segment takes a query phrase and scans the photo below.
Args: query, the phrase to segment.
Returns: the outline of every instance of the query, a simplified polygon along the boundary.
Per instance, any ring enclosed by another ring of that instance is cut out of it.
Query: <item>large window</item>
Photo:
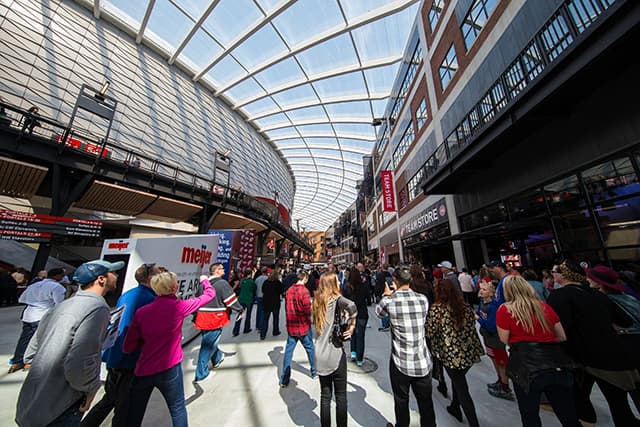
[[[407,151],[414,139],[415,135],[412,121],[409,121],[404,133],[396,149],[393,154],[394,167],[397,167]]]
[[[416,111],[415,116],[417,128],[419,131],[427,120],[428,114],[426,103],[426,99],[424,98],[423,97]]]
[[[416,174],[411,178],[407,185],[408,193],[408,201],[410,202],[414,200],[421,192],[419,185],[424,175],[424,168],[420,168]]]
[[[453,44],[452,44],[439,68],[439,73],[441,85],[443,92],[450,81],[453,77],[458,68],[458,64],[455,49]]]
[[[442,12],[446,0],[433,0],[432,5],[429,11],[428,17],[430,29],[431,32],[435,31],[435,28]]]
[[[490,16],[496,5],[498,0],[475,0],[463,22],[461,29],[467,51],[468,51],[485,25],[488,18]]]

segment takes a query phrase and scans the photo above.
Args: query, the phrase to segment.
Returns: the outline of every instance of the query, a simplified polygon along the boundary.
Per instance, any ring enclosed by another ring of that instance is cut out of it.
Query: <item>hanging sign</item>
[[[391,170],[382,170],[381,173],[381,181],[383,201],[383,212],[395,212],[395,202],[393,188],[393,178]]]

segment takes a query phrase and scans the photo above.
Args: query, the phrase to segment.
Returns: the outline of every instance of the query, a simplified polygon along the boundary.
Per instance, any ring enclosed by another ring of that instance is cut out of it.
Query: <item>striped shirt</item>
[[[417,293],[410,289],[401,289],[388,296],[383,297],[376,307],[376,313],[378,317],[389,317],[391,326],[392,352],[391,356],[395,365],[401,373],[411,377],[422,377],[428,375],[432,367],[432,363],[429,351],[426,344],[426,323],[429,306],[427,298],[423,295]]]

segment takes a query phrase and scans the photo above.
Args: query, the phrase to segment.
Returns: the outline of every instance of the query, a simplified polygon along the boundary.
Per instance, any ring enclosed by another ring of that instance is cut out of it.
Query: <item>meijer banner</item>
[[[143,264],[149,264],[153,263],[175,273],[178,277],[179,290],[178,295],[183,299],[192,297],[196,294],[199,284],[199,278],[202,273],[208,275],[209,265],[216,262],[218,254],[218,246],[219,236],[207,235],[193,235],[150,238],[109,239],[104,242],[101,257],[110,261],[125,261],[126,273],[121,272],[120,276],[124,275],[124,281],[121,293],[138,285],[134,277],[136,269]]]

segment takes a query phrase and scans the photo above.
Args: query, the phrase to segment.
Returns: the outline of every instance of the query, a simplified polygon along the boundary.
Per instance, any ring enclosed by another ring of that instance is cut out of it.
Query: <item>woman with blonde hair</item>
[[[507,367],[507,374],[513,381],[522,423],[524,427],[541,427],[539,411],[541,393],[545,393],[556,415],[563,426],[580,426],[573,395],[573,370],[576,365],[559,343],[566,340],[565,332],[555,311],[547,304],[539,299],[533,287],[522,276],[508,276],[503,283],[506,302],[499,307],[496,316],[497,331],[502,342],[509,345],[510,355]]]
[[[321,402],[320,409],[321,427],[327,427],[331,425],[330,407],[332,394],[332,388],[335,392],[336,408],[336,422],[338,427],[347,426],[347,409],[346,386],[347,380],[346,357],[342,342],[350,339],[356,324],[357,309],[354,303],[341,295],[337,276],[333,273],[326,273],[321,276],[318,288],[315,292],[312,307],[312,314],[317,334],[315,350],[316,365],[321,387]]]
[[[186,427],[188,423],[184,394],[182,366],[183,354],[181,344],[183,319],[208,303],[215,297],[216,293],[206,276],[201,276],[200,281],[203,288],[203,294],[195,298],[180,300],[176,295],[179,288],[177,276],[174,272],[163,272],[152,277],[150,285],[157,296],[155,300],[136,311],[123,343],[123,352],[128,353],[140,350],[140,354],[134,370],[134,377],[130,393],[130,408],[127,420],[127,426],[137,426],[141,425],[151,393],[156,386],[165,398],[170,414],[173,427]]]

